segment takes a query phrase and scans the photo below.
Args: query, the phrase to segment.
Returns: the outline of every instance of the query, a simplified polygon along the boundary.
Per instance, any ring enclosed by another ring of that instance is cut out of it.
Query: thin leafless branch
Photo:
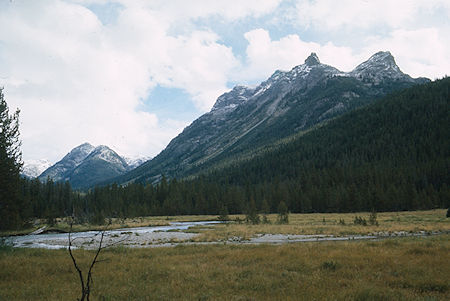
[[[113,245],[118,242],[107,245],[103,245],[105,234],[109,225],[109,224],[101,231],[95,234],[92,238],[91,243],[93,243],[98,235],[100,235],[100,239],[98,247],[95,255],[89,267],[87,275],[87,280],[85,282],[81,268],[79,267],[72,251],[72,245],[75,240],[82,237],[79,237],[72,239],[71,235],[72,235],[74,217],[72,216],[70,224],[70,230],[68,235],[69,245],[68,247],[70,256],[72,260],[74,266],[79,276],[81,287],[81,297],[78,301],[89,301],[91,289],[91,285],[93,281],[92,275],[93,273],[93,269],[96,263],[101,262],[98,258],[101,251],[102,250]]]

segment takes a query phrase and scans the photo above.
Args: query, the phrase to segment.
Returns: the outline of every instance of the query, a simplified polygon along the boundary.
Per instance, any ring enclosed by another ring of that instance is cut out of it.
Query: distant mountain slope
[[[356,67],[352,72],[344,73],[333,67],[321,63],[314,52],[306,59],[304,64],[295,67],[290,71],[276,71],[270,78],[254,88],[239,86],[219,97],[211,111],[198,118],[170,143],[159,155],[132,171],[113,180],[122,183],[133,181],[158,181],[163,174],[169,177],[184,177],[260,146],[269,145],[275,141],[311,127],[321,122],[368,103],[393,91],[429,81],[425,79],[414,79],[401,72],[390,52],[378,52],[367,61]]]
[[[123,174],[139,165],[144,159],[137,158],[128,160],[128,162],[114,151],[108,147],[103,145],[95,147],[88,143],[76,147],[61,160],[44,171],[39,177],[42,182],[50,178],[54,181],[69,181],[73,188],[77,189],[90,187],[104,181]]]
[[[63,159],[56,163],[52,166],[45,170],[38,178],[44,181],[48,178],[50,178],[54,181],[66,181],[70,180],[70,175],[75,168],[96,148],[89,143],[85,143],[78,146],[71,150]]]

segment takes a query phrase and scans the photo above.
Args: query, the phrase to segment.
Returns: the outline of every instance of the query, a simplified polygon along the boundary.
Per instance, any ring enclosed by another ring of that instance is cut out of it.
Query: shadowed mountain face
[[[220,96],[211,110],[196,120],[174,139],[170,143],[158,156],[135,169],[115,179],[119,183],[134,181],[158,181],[163,174],[169,177],[185,177],[222,162],[232,157],[237,157],[258,147],[262,147],[300,131],[306,130],[322,122],[368,103],[393,91],[429,81],[423,78],[415,79],[401,72],[390,52],[379,52],[346,74],[331,66],[322,64],[316,54],[312,53],[303,64],[295,67],[289,71],[277,71],[268,79],[256,87],[237,86],[230,91]]]

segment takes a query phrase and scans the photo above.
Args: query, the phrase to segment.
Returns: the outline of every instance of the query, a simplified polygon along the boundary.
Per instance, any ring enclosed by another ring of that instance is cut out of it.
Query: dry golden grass
[[[450,219],[446,217],[446,209],[435,209],[437,210],[393,212],[377,213],[378,226],[372,225],[363,226],[353,224],[354,216],[360,216],[369,221],[369,212],[354,213],[330,213],[296,214],[289,214],[289,224],[285,225],[276,224],[277,214],[271,214],[267,216],[271,224],[248,225],[232,222],[228,224],[193,228],[189,231],[200,233],[194,240],[199,241],[220,241],[235,237],[239,237],[243,239],[248,239],[258,234],[323,234],[340,236],[358,234],[369,234],[377,232],[386,232],[391,233],[400,231],[413,232],[423,231],[428,232],[438,231],[445,232],[450,232]],[[113,218],[107,229],[127,228],[149,226],[160,226],[167,225],[171,222],[217,220],[217,215],[191,215],[189,216],[174,216],[140,217],[123,219]],[[73,228],[74,232],[93,230],[102,230],[105,226],[85,224],[76,224]],[[0,236],[30,233],[45,224],[37,220],[36,227],[18,232],[2,232]],[[57,224],[53,228],[64,231],[69,231],[70,227],[66,219],[57,219]],[[230,215],[230,220],[245,219],[245,215]],[[339,224],[340,219],[344,221],[345,225]]]
[[[365,218],[368,222],[370,213],[366,212],[358,213],[325,213],[303,214],[289,214],[289,224],[285,225],[276,224],[277,215],[273,214],[267,215],[272,224],[266,224],[252,225],[232,223],[224,225],[217,225],[209,227],[201,227],[190,230],[202,234],[194,239],[197,241],[209,241],[226,240],[233,237],[239,237],[246,239],[253,237],[257,234],[323,234],[340,236],[358,234],[362,235],[380,232],[384,232],[391,233],[400,231],[415,232],[423,231],[428,232],[438,231],[443,232],[450,232],[450,218],[446,218],[446,209],[436,209],[438,210],[394,212],[377,213],[378,226],[374,225],[355,225],[353,222],[356,215]],[[237,218],[244,219],[243,215],[229,216],[233,221]],[[340,219],[344,221],[345,225],[339,223]]]
[[[100,255],[101,262],[95,267],[92,300],[450,300],[450,234],[418,238],[401,238],[376,241],[305,243],[278,245],[238,246],[223,245],[181,246],[171,248],[140,249],[124,248],[106,249]],[[67,252],[62,250],[20,249],[2,248],[0,252],[0,300],[76,300],[80,290],[77,277]],[[86,270],[89,260],[94,256],[92,251],[77,250],[75,254]]]

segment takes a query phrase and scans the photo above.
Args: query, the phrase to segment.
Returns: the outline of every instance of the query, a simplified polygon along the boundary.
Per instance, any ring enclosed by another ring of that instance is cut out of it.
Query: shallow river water
[[[113,245],[144,246],[156,244],[187,241],[198,234],[181,232],[192,227],[209,225],[222,223],[218,221],[200,221],[198,222],[174,222],[167,226],[161,226],[126,228],[110,230],[105,231],[104,241],[104,245]],[[16,247],[39,248],[55,249],[67,248],[69,239],[68,233],[50,233],[46,234],[34,234],[19,236],[8,237],[6,241]],[[76,249],[82,247],[87,249],[96,248],[100,239],[100,231],[87,231],[85,232],[77,232],[71,234],[72,244]]]
[[[194,242],[192,239],[199,234],[185,231],[192,227],[199,226],[209,226],[221,223],[220,221],[199,221],[197,222],[174,222],[167,226],[140,227],[134,228],[125,228],[105,231],[103,242],[103,246],[149,247],[157,247],[198,244],[278,244],[308,242],[335,241],[370,240],[376,240],[394,237],[440,235],[444,232],[427,232],[422,231],[415,233],[402,231],[394,232],[380,232],[367,235],[348,235],[344,236],[322,235],[261,234],[246,240],[239,237],[231,237],[224,241],[206,242]],[[67,233],[50,233],[46,234],[33,234],[22,236],[7,237],[7,242],[16,247],[54,249],[67,248],[69,240]],[[89,231],[83,232],[71,233],[72,248],[97,249],[101,236],[99,231]]]

